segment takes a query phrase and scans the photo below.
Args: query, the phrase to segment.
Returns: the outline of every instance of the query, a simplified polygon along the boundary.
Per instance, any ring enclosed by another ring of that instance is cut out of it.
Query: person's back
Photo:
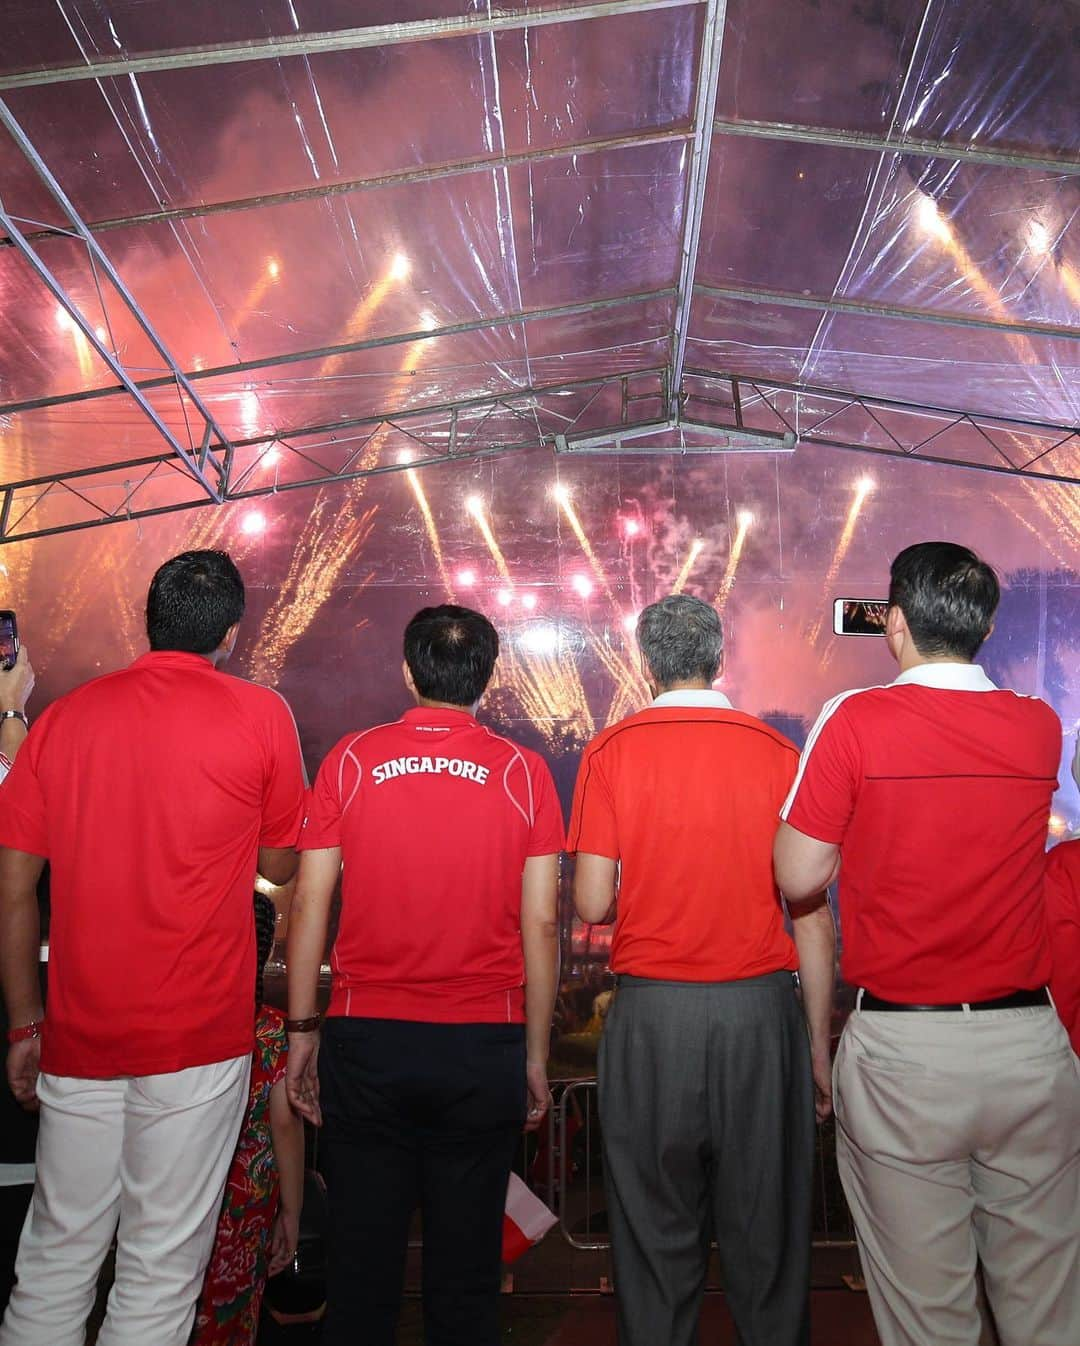
[[[851,764],[851,776],[840,781],[830,772],[814,773],[815,740],[811,738],[788,818],[793,825],[824,841],[843,840],[842,906],[845,910],[843,969],[845,980],[889,999],[919,1003],[984,1000],[1021,987],[1045,986],[1049,970],[1041,875],[1047,816],[1059,758],[1060,726],[1052,709],[1040,700],[996,688],[978,669],[956,664],[926,664],[885,687],[856,690],[831,703],[817,730],[828,733],[827,749]]]
[[[777,813],[793,779],[798,753],[794,745],[760,720],[730,708],[718,692],[696,697],[674,693],[601,733],[586,749],[581,766],[580,811],[575,815],[568,842],[570,851],[616,848],[622,869],[610,966],[617,972],[690,981],[722,981],[798,967],[795,950],[783,927],[783,916],[772,873],[771,852]]]
[[[2,1346],[49,1346],[81,1339],[101,1264],[118,1229],[117,1270],[101,1338],[179,1346],[186,1340],[246,1095],[253,1037],[254,940],[250,899],[257,863],[275,883],[291,877],[303,811],[303,769],[292,715],[279,696],[220,674],[215,666],[230,654],[244,607],[243,581],[224,552],[189,552],[157,570],[146,603],[151,653],[61,699],[40,716],[0,791],[0,940],[4,945],[4,990],[11,1022],[8,1079],[19,1102],[42,1109],[35,1194],[20,1246],[16,1286],[0,1331]],[[36,977],[37,919],[34,885],[46,858],[52,865],[48,1012],[42,1015]]]
[[[350,896],[343,909],[334,951],[334,998],[330,1010],[365,1016],[436,1021],[511,1020],[520,1016],[524,975],[520,930],[520,877],[537,822],[558,817],[551,777],[539,756],[484,728],[467,711],[417,706],[395,722],[346,736],[332,749],[316,783],[304,839],[306,849],[319,844],[328,817],[339,825]],[[561,837],[553,832],[542,845],[561,846]],[[367,897],[394,894],[392,903]]]
[[[204,656],[160,649],[146,654],[122,671],[95,679],[46,709],[24,751],[43,805],[52,870],[51,980],[44,1069],[83,1076],[156,1073],[238,1055],[251,1049],[250,985],[256,950],[249,903],[257,851],[267,837],[278,842],[298,825],[295,789],[272,804],[282,783],[274,775],[283,759],[299,760],[292,714],[277,693],[218,671]],[[17,794],[9,806],[18,820],[25,816]]]
[[[644,609],[636,629],[644,673],[655,696],[653,706],[604,731],[586,750],[579,770],[568,847],[577,856],[574,893],[578,916],[593,922],[616,918],[610,962],[618,983],[599,1051],[599,1103],[622,1346],[690,1346],[696,1343],[710,1232],[719,1244],[729,1302],[745,1346],[804,1346],[808,1340],[809,1238],[814,1107],[806,1022],[795,996],[793,971],[801,961],[786,930],[770,861],[778,811],[798,765],[796,748],[761,721],[736,711],[712,685],[723,660],[719,615],[700,600],[676,594]],[[810,987],[832,982],[832,918],[824,905],[795,929],[800,940],[811,923],[818,937],[806,956]],[[828,1027],[808,1005],[815,1041],[815,1072],[827,1077]]]
[[[428,1340],[444,1346],[496,1346],[502,1219],[510,1167],[523,1122],[537,1126],[548,1107],[546,1065],[557,974],[557,857],[563,842],[562,819],[550,772],[539,757],[478,725],[473,715],[495,667],[499,636],[480,613],[449,605],[418,612],[405,630],[405,678],[418,703],[397,722],[345,736],[323,762],[311,794],[288,940],[290,1022],[289,1094],[298,1110],[323,1127],[329,1210],[326,1346],[353,1343],[359,1322],[373,1346],[392,1346],[396,1332],[409,1219],[417,1203],[423,1210],[424,1313]],[[341,919],[331,958],[332,994],[321,1046],[313,1013],[330,903],[340,869],[342,873]]]
[[[1044,893],[1044,845],[1061,744],[1057,717],[1043,702],[997,689],[973,660],[992,627],[1000,590],[992,569],[965,547],[935,541],[906,548],[892,563],[885,637],[902,673],[891,686],[848,693],[827,704],[809,738],[776,842],[776,876],[789,901],[799,901],[839,875],[844,978],[856,988],[855,1010],[845,1026],[835,1064],[838,1164],[854,1222],[882,1346],[979,1340],[975,1268],[980,1259],[1001,1346],[1073,1346],[1080,1338],[1080,1078],[1046,986],[1052,969]]]

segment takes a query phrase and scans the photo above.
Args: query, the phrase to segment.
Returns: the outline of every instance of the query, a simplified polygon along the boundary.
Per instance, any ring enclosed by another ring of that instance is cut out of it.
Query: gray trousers
[[[607,1202],[612,1239],[620,1346],[695,1346],[712,1233],[718,1244],[726,1292],[741,1346],[806,1346],[809,1341],[809,1279],[814,1113],[808,1037],[790,972],[726,983],[682,983],[623,977],[605,1025],[599,1059],[599,1109],[603,1137]]]

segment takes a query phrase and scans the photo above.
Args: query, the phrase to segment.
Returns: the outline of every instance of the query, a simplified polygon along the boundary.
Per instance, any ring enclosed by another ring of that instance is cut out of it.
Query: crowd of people
[[[414,705],[395,722],[347,732],[308,787],[293,715],[278,693],[222,673],[244,611],[243,579],[224,552],[186,552],[161,566],[147,594],[148,654],[50,704],[25,737],[33,672],[24,650],[0,684],[0,969],[8,1026],[7,1080],[16,1101],[40,1115],[33,1179],[0,1346],[74,1346],[82,1342],[109,1246],[117,1253],[99,1346],[253,1343],[264,1284],[296,1253],[304,1166],[302,1118],[318,1128],[328,1196],[325,1346],[395,1342],[411,1216],[422,1211],[424,1339],[432,1346],[496,1346],[503,1205],[519,1134],[542,1124],[550,1106],[546,1067],[559,977],[559,856],[574,855],[573,902],[583,921],[615,923],[610,960],[618,985],[603,1014],[599,1093],[620,1346],[689,1346],[696,1341],[711,1238],[718,1244],[728,1299],[743,1346],[808,1346],[814,1124],[836,1111],[838,1159],[882,1346],[977,1346],[976,1268],[980,1263],[1001,1346],[1075,1346],[1080,1339],[1080,1067],[1062,1020],[1080,1049],[1080,842],[1045,851],[1062,728],[1046,703],[995,687],[975,661],[1000,597],[993,570],[968,549],[940,541],[906,548],[892,564],[885,640],[901,671],[892,684],[846,692],[827,703],[802,750],[719,693],[724,637],[716,610],[686,594],[666,597],[642,612],[636,634],[652,704],[598,735],[582,756],[567,835],[549,766],[475,718],[500,653],[497,631],[483,614],[450,604],[419,611],[404,630],[403,682]],[[260,972],[273,938],[273,912],[251,904],[256,872],[277,885],[296,878],[287,939],[288,1017],[263,1005]],[[834,1060],[829,1042],[837,944],[827,889],[838,880],[845,980],[858,990]],[[48,990],[41,994],[38,883],[48,861],[51,887]],[[329,1009],[320,1013],[317,984],[340,883]]]

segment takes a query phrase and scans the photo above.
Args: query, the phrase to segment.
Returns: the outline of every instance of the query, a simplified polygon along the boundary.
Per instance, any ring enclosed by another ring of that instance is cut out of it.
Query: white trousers
[[[21,1238],[16,1266],[17,1281],[0,1330],[0,1346],[82,1346],[102,1264],[116,1233],[116,1273],[98,1343],[102,1346],[185,1346],[213,1241],[224,1187],[246,1106],[251,1057],[244,1057],[167,1074],[106,1080],[87,1080],[41,1074],[38,1083],[40,1110],[36,1187]]]
[[[1052,1008],[965,1012],[854,1012],[844,1030],[834,1068],[838,1164],[855,1223],[863,1269],[882,1346],[977,1346],[981,1336],[974,1272],[980,1260],[1001,1346],[1077,1346],[1080,1341],[1080,1065]]]

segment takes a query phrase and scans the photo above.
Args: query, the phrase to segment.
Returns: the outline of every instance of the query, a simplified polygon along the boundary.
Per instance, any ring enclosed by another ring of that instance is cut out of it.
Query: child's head
[[[276,909],[272,900],[264,894],[258,892],[254,893],[254,908],[257,950],[257,959],[255,993],[256,1006],[261,1006],[263,1002],[263,971],[273,949],[276,926]]]

